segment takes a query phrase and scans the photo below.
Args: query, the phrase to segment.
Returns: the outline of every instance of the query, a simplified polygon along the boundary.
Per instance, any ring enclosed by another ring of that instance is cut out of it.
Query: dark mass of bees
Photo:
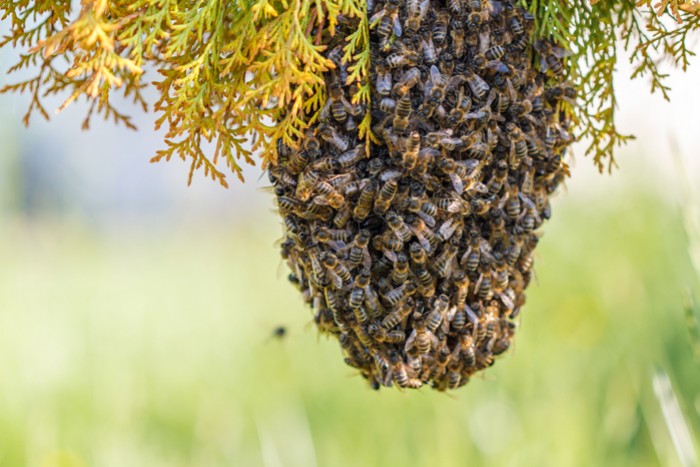
[[[314,310],[317,328],[338,338],[347,364],[357,369],[373,388],[396,385],[400,388],[418,388],[427,384],[440,391],[465,385],[473,374],[492,365],[495,358],[511,347],[517,317],[525,301],[524,292],[532,277],[533,251],[538,242],[537,228],[551,215],[549,199],[566,174],[562,157],[571,140],[561,104],[575,104],[576,93],[563,79],[562,50],[545,38],[532,39],[533,17],[510,1],[451,0],[447,3],[434,0],[391,0],[368,5],[371,25],[372,69],[372,109],[351,103],[356,89],[346,84],[348,71],[340,59],[345,39],[355,25],[341,20],[326,52],[338,67],[326,75],[329,98],[316,125],[307,133],[299,150],[279,145],[280,162],[269,171],[285,228],[281,251],[291,270],[289,278]],[[367,157],[365,143],[358,138],[357,124],[369,110],[378,144],[373,143]]]

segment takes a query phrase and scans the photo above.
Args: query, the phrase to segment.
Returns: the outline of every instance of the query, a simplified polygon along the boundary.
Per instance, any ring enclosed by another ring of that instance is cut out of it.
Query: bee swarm
[[[318,122],[308,131],[299,150],[279,145],[279,162],[269,171],[286,231],[281,250],[291,269],[290,278],[313,308],[318,329],[338,337],[348,365],[357,368],[373,388],[395,384],[402,388],[417,388],[427,383],[440,391],[465,385],[473,374],[493,364],[495,357],[509,349],[516,326],[514,321],[525,301],[524,291],[530,281],[538,228],[550,215],[549,198],[566,175],[563,153],[572,140],[561,105],[575,102],[576,92],[564,82],[560,50],[546,39],[531,40],[533,18],[511,1],[451,0],[446,4],[433,0],[388,1],[370,6],[372,51],[372,109],[350,102],[355,89],[345,84],[348,72],[340,59],[345,39],[355,25],[342,19],[333,38],[328,37],[328,56],[337,66],[325,76],[329,97]],[[366,154],[365,142],[358,138],[357,124],[367,110],[372,113],[373,131],[380,141]],[[532,56],[542,66],[532,67]]]

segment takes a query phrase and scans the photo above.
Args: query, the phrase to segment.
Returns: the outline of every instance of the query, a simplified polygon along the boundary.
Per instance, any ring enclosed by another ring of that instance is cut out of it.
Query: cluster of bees
[[[525,301],[524,291],[531,279],[537,228],[551,215],[549,197],[565,177],[564,150],[572,141],[561,106],[575,104],[576,93],[563,79],[562,50],[546,39],[531,40],[534,19],[512,1],[450,0],[446,3],[433,0],[389,0],[371,5],[372,106],[368,109],[351,102],[356,89],[346,84],[348,71],[341,60],[344,38],[352,31],[353,23],[341,20],[327,52],[337,67],[326,75],[329,97],[317,124],[308,131],[299,150],[279,145],[279,163],[269,171],[286,231],[281,250],[292,271],[289,277],[315,312],[317,328],[338,338],[347,364],[359,370],[373,388],[396,385],[401,388],[417,388],[427,384],[440,391],[465,385],[473,374],[488,367],[511,345],[518,314]],[[366,153],[366,142],[358,138],[357,123],[371,111],[374,133],[380,141]]]

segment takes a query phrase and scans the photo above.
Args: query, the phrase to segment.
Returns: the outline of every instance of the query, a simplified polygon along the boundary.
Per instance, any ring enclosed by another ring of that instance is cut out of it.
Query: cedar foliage
[[[90,104],[82,127],[87,129],[94,114],[134,128],[129,116],[110,103],[111,92],[120,92],[145,110],[144,88],[150,84],[160,93],[152,109],[157,113],[156,128],[166,127],[165,146],[151,160],[160,161],[178,157],[190,163],[190,182],[196,169],[227,187],[225,170],[241,177],[240,160],[253,164],[259,156],[264,166],[277,161],[277,140],[296,147],[307,128],[315,122],[327,96],[322,74],[336,66],[321,54],[338,21],[360,20],[356,33],[347,38],[343,59],[351,73],[348,79],[357,84],[353,102],[368,105],[371,97],[367,80],[371,64],[366,1],[359,0],[245,0],[233,1],[134,0],[81,0],[79,10],[72,7],[70,0],[0,0],[0,18],[11,26],[8,34],[0,39],[0,47],[16,47],[20,56],[8,72],[31,69],[31,77],[5,85],[0,92],[27,92],[32,98],[23,120],[26,125],[34,113],[50,118],[42,99],[53,94],[66,97],[58,111],[83,96]],[[523,0],[519,2],[533,13],[537,22],[536,35],[551,37],[571,52],[566,65],[570,80],[578,87],[581,105],[567,110],[575,124],[575,135],[589,142],[587,151],[601,170],[614,166],[614,147],[632,138],[617,131],[615,116],[616,104],[613,73],[619,58],[618,38],[622,38],[635,66],[633,77],[648,77],[653,90],[670,99],[661,64],[666,63],[685,69],[693,52],[688,48],[690,36],[700,21],[700,2],[689,0],[594,1]],[[363,138],[373,141],[369,114],[359,125]],[[150,83],[143,78],[145,71],[155,76]],[[205,152],[206,143],[213,143],[213,154]]]

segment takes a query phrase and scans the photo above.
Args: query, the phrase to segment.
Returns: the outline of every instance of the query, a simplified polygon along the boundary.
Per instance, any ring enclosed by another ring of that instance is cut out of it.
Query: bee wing
[[[502,73],[506,73],[510,70],[509,69],[504,63],[499,60],[493,60],[489,62],[485,66],[491,70]]]
[[[511,310],[515,307],[514,303],[509,296],[504,293],[499,293],[498,295],[502,302],[506,307],[507,308]]]
[[[435,65],[431,65],[430,72],[430,81],[434,83],[438,82],[442,79],[442,75],[439,70]]]
[[[451,180],[453,187],[458,194],[461,195],[464,193],[464,183],[462,179],[456,174],[455,173],[451,173],[449,174],[448,175]]]
[[[393,30],[394,34],[398,37],[401,37],[403,32],[400,20],[398,14],[396,14],[393,19]]]
[[[417,333],[416,329],[414,329],[407,340],[406,340],[404,349],[407,353],[412,347],[417,335]]]
[[[422,218],[426,225],[427,225],[432,228],[435,227],[436,223],[435,219],[431,216],[421,211],[418,211],[418,216]]]
[[[479,111],[475,112],[471,112],[465,115],[465,119],[480,119],[488,115],[487,114],[487,113],[483,111]]]
[[[472,246],[468,247],[464,254],[463,254],[459,260],[459,264],[463,266],[466,262],[469,256],[472,251]]]
[[[555,46],[552,47],[552,52],[556,57],[560,58],[564,58],[569,56],[572,55],[572,52],[563,48]]]
[[[393,263],[395,263],[397,260],[397,256],[395,252],[391,250],[386,249],[384,250],[383,251],[384,255]],[[397,233],[396,233],[397,236],[401,234]]]
[[[542,72],[546,72],[548,68],[545,57],[543,55],[540,59],[540,64]]]
[[[454,233],[458,225],[455,221],[454,217],[451,217],[440,226],[438,232],[445,241],[449,239]]]
[[[369,18],[369,25],[370,29],[376,27],[383,17],[385,15],[386,11],[385,9],[382,9]]]
[[[328,270],[328,274],[332,281],[335,288],[339,290],[342,289],[343,285],[343,280],[336,274],[332,271]]]

